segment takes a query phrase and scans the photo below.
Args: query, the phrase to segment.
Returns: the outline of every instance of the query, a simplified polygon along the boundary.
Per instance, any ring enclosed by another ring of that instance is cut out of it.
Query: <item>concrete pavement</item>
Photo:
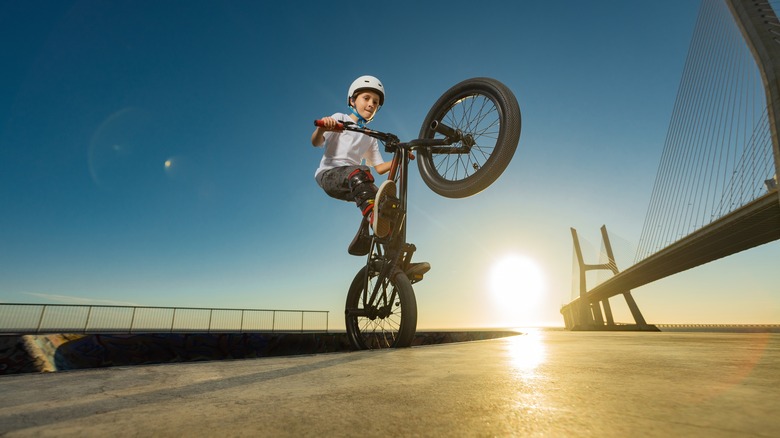
[[[777,436],[780,424],[780,333],[613,333],[533,331],[523,335],[493,340],[418,347],[400,350],[323,354],[319,355],[94,369],[54,373],[0,376],[0,436],[380,436],[708,436]]]

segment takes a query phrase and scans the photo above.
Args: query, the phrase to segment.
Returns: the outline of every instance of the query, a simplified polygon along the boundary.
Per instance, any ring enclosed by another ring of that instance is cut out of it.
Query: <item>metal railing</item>
[[[137,333],[231,333],[258,332],[328,332],[328,311],[294,310],[241,309],[120,306],[0,303],[0,334],[90,333],[132,334]]]

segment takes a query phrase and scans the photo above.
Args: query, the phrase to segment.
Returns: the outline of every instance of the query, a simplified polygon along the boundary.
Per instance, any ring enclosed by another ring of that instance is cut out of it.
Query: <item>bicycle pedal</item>
[[[419,263],[412,263],[409,267],[405,272],[410,281],[415,282],[421,281],[426,273],[431,269],[430,263],[426,262],[421,262]]]

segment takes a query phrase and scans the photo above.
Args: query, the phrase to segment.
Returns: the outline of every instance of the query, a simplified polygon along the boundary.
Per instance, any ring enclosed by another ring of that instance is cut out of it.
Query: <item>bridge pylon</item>
[[[608,298],[596,299],[589,296],[586,281],[586,272],[593,270],[610,270],[615,276],[619,273],[607,231],[605,224],[601,229],[602,240],[608,257],[608,264],[585,264],[576,229],[571,228],[574,247],[579,267],[579,297],[561,308],[561,313],[564,318],[566,330],[612,330],[635,331],[660,331],[655,325],[647,324],[629,290],[624,290],[622,294],[634,319],[634,324],[615,323]]]
[[[753,55],[762,77],[766,97],[775,167],[775,173],[773,178],[767,181],[768,187],[771,183],[776,186],[780,177],[780,45],[777,37],[780,23],[773,5],[766,1],[736,0],[725,0],[745,40]],[[779,202],[780,200],[780,190],[777,191]]]

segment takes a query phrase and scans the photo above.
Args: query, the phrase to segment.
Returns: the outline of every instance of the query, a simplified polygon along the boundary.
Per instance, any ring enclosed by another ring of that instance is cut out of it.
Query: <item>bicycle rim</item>
[[[345,314],[345,320],[348,338],[354,349],[369,349],[398,348],[410,346],[415,334],[417,314],[416,302],[411,284],[405,274],[397,270],[387,278],[382,279],[375,302],[371,305],[368,301],[378,281],[378,271],[364,266],[358,273],[353,281],[348,293]]]
[[[521,122],[520,110],[513,93],[502,83],[490,78],[472,78],[456,85],[442,95],[427,114],[419,138],[443,138],[442,134],[437,133],[429,126],[434,120],[470,136],[469,153],[438,153],[425,150],[420,151],[419,169],[423,180],[434,192],[446,197],[459,198],[473,195],[485,189],[503,173],[513,156],[519,141]],[[464,143],[455,143],[453,147],[462,147]]]

